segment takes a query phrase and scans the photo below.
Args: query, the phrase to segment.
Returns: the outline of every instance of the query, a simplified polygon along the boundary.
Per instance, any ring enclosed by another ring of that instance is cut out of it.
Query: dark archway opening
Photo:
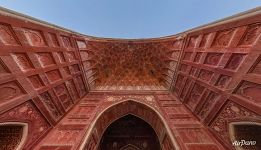
[[[17,125],[3,125],[1,126],[0,127],[0,150],[15,150],[20,143],[22,139],[23,133],[23,126]]]
[[[112,123],[106,130],[104,133],[99,146],[99,150],[161,150],[158,138],[155,132],[151,126],[148,123],[141,119],[133,115],[127,115]]]
[[[234,137],[236,141],[239,141],[244,140],[244,142],[241,147],[241,149],[247,149],[245,150],[252,149],[261,149],[261,125],[256,124],[252,123],[254,124],[238,124],[234,125]],[[247,141],[252,141],[252,143],[250,142]]]

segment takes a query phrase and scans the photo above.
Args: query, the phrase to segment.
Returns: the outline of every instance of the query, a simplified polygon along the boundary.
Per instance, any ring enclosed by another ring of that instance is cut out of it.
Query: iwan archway
[[[115,121],[109,126],[108,127],[104,133],[99,144],[98,150],[113,150],[117,149],[122,150],[160,150],[160,146],[158,138],[155,132],[151,126],[146,122],[138,117],[129,114],[129,115],[124,116]]]
[[[122,101],[112,105],[107,108],[102,112],[98,115],[96,117],[90,127],[80,147],[81,150],[97,149],[100,148],[101,140],[107,128],[112,124],[118,120],[123,118],[127,116],[132,116],[140,119],[147,123],[155,132],[157,139],[159,143],[159,149],[170,150],[175,150],[179,149],[179,147],[171,132],[171,131],[166,122],[159,111],[145,103],[142,103],[136,100],[125,100],[127,101]],[[125,145],[126,148],[138,148],[134,145],[130,143]],[[146,147],[146,143],[144,146]]]

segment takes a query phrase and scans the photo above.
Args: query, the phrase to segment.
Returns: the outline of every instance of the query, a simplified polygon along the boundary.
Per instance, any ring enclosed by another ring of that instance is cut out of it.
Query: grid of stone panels
[[[179,100],[168,93],[160,93],[156,95],[155,96],[162,110],[165,114],[164,115],[173,133],[177,138],[177,140],[181,149],[223,149],[223,148],[210,134],[206,127],[201,124],[197,119]]]
[[[255,118],[260,122],[260,95],[261,90],[260,63],[260,56],[261,52],[260,41],[261,26],[260,21],[260,15],[252,18],[248,18],[237,23],[237,27],[232,23],[205,29],[188,35],[186,45],[183,51],[182,59],[180,63],[176,84],[174,88],[174,92],[180,99],[201,121],[210,126],[210,130],[217,133],[218,137],[226,142],[229,141],[227,125],[229,121],[235,117],[233,113],[237,113],[237,117],[246,118],[250,118],[252,113],[256,114]],[[228,111],[226,117],[222,116],[222,111],[226,110]],[[226,123],[220,123],[220,120],[225,120]],[[242,114],[244,112],[250,116]],[[223,140],[225,136],[227,140]]]
[[[32,107],[32,114],[41,114],[39,116],[46,124],[55,125],[61,118],[79,99],[85,95],[87,91],[84,82],[83,74],[81,70],[81,62],[78,54],[77,53],[78,49],[75,40],[71,34],[34,24],[25,22],[20,20],[4,16],[0,16],[0,69],[0,117],[5,116],[5,112],[11,109],[18,108],[23,105]],[[12,115],[13,121],[23,121],[23,117],[14,119]],[[28,120],[33,123],[37,122],[34,117]],[[23,107],[26,111],[28,108]],[[18,112],[23,113],[22,110]]]

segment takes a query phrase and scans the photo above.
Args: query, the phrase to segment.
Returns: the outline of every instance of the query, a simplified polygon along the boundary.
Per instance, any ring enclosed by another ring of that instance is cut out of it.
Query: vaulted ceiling
[[[87,46],[86,50],[88,55],[84,54],[84,50],[82,50],[81,55],[83,59],[89,82],[94,90],[164,90],[168,89],[172,81],[176,67],[179,56],[179,51],[182,41],[173,39],[171,40],[165,40],[156,41],[152,40],[136,41],[132,40],[108,40],[104,41],[100,40],[89,40]]]

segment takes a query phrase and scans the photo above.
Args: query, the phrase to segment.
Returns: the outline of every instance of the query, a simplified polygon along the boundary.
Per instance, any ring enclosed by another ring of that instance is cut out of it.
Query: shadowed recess
[[[141,119],[132,115],[127,115],[117,120],[110,125],[105,132],[103,136],[101,141],[99,150],[151,150],[160,150],[160,147],[158,139],[156,134],[150,125]]]

